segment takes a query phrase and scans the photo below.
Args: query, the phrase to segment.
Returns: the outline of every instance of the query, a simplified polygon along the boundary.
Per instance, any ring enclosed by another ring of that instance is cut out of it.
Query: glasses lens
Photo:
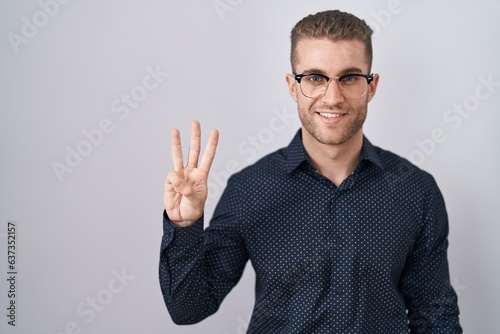
[[[344,96],[348,98],[359,98],[365,95],[368,85],[366,77],[352,75],[354,76],[344,76],[339,79],[339,85]]]
[[[317,75],[313,74],[309,74],[302,77],[300,84],[301,90],[304,95],[310,98],[317,98],[322,96],[325,92],[328,85],[328,79],[322,76]]]

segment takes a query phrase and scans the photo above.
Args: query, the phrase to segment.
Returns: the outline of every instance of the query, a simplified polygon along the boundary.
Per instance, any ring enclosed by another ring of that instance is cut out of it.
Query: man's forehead
[[[346,68],[361,68],[366,72],[368,65],[366,55],[366,48],[363,42],[357,39],[352,39],[332,40],[325,38],[303,38],[297,42],[296,48],[297,62],[296,66],[322,69],[322,72],[330,72],[333,67],[338,70],[342,70]]]

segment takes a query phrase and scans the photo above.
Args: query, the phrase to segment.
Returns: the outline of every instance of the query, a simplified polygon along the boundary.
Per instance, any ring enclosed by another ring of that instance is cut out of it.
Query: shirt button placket
[[[333,193],[333,195],[330,201],[330,213],[332,225],[332,246],[331,250],[332,258],[331,288],[335,295],[338,295],[342,293],[341,278],[340,250],[342,238],[339,235],[339,213],[337,209],[337,205],[342,192],[337,189]]]

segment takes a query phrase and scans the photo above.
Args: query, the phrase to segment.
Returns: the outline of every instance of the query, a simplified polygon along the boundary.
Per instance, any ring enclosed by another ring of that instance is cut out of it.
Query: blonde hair
[[[295,73],[295,64],[297,61],[297,55],[296,48],[299,41],[303,38],[311,38],[320,39],[325,38],[332,41],[347,40],[359,40],[364,43],[366,51],[366,60],[370,70],[371,69],[373,54],[371,37],[374,31],[366,24],[366,22],[351,14],[337,10],[328,10],[307,16],[296,24],[291,33],[291,61],[292,69]]]

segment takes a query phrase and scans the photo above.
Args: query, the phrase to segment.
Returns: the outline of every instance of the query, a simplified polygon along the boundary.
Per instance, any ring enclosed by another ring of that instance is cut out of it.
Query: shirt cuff
[[[172,224],[166,212],[164,210],[163,215],[163,234],[161,250],[163,251],[167,246],[180,247],[191,245],[195,244],[203,239],[204,219],[203,214],[193,225],[186,227],[177,227]]]

